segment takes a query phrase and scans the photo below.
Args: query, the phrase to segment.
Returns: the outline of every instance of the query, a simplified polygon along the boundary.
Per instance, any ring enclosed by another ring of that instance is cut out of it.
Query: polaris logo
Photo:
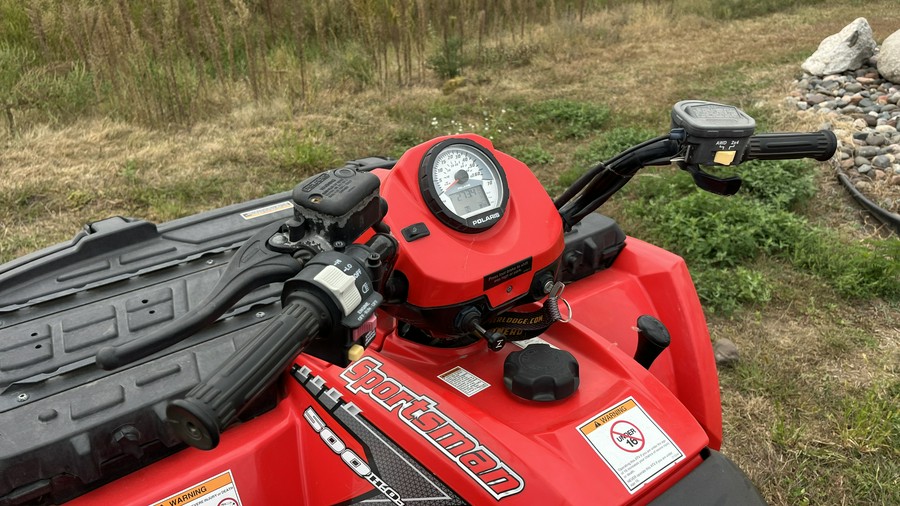
[[[501,212],[495,212],[495,213],[482,217],[473,220],[471,225],[478,225],[486,223],[493,221],[497,219],[501,216]]]
[[[384,373],[381,369],[382,364],[372,357],[364,356],[345,370],[340,376],[347,381],[347,389],[355,394],[364,393],[387,411],[396,413],[398,418],[460,468],[497,500],[521,492],[524,488],[524,480],[488,449],[440,410],[437,402],[424,395],[417,394]]]
[[[370,483],[396,505],[401,506],[405,504],[401,497],[397,492],[374,473],[369,465],[363,460],[351,449],[346,447],[345,443],[334,433],[316,413],[311,406],[304,411],[303,416],[314,431],[319,434],[324,443],[356,474]]]

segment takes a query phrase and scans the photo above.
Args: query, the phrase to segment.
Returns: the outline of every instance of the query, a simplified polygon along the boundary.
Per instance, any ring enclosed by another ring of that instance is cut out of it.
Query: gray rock
[[[866,143],[870,146],[879,146],[884,145],[886,141],[884,137],[877,133],[869,133],[866,138]]]
[[[862,98],[857,105],[862,108],[869,108],[875,105],[869,98]]]
[[[860,166],[871,163],[869,159],[861,156],[858,156],[854,158],[854,164],[858,166]]]
[[[880,74],[886,79],[895,82],[900,82],[900,29],[886,38],[881,45],[877,68]]]
[[[861,174],[866,174],[872,170],[872,166],[868,164],[865,164],[857,167],[857,171]]]
[[[892,162],[888,156],[884,155],[880,155],[872,158],[872,164],[874,167],[884,169],[892,166]]]
[[[893,126],[887,125],[883,125],[881,126],[877,126],[875,127],[875,131],[882,134],[888,134],[892,135],[896,133],[897,133],[897,129]]]
[[[798,102],[797,103],[797,108],[802,111],[804,111],[808,109],[809,108],[809,104],[805,101],[800,101]]]
[[[739,350],[731,340],[724,338],[720,338],[713,343],[713,350],[717,366],[731,366],[738,362],[740,358]]]
[[[867,59],[873,55],[876,45],[870,26],[865,18],[858,18],[846,26],[838,33],[825,38],[820,44],[818,48],[802,65],[803,70],[811,74],[819,76],[838,73],[860,68]]]
[[[871,158],[876,156],[880,153],[877,147],[869,146],[862,146],[856,149],[856,153],[858,157]]]
[[[815,104],[819,104],[827,100],[826,96],[820,93],[816,93],[807,95],[807,102],[813,105]]]
[[[855,93],[860,92],[863,88],[862,84],[854,82],[855,83],[850,83],[845,86],[844,89],[848,92]]]

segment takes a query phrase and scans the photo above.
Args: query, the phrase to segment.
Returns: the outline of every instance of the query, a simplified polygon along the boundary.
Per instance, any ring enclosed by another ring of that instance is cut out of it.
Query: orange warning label
[[[629,399],[623,403],[589,421],[585,424],[581,426],[579,430],[586,436],[603,425],[614,420],[621,415],[625,414],[630,409],[636,407],[635,401]]]
[[[656,421],[652,419],[634,398],[628,397],[582,423],[577,429],[630,493],[634,493],[685,458],[684,454]]]
[[[242,506],[230,470],[217,476],[183,490],[159,502],[154,503],[150,506],[201,506],[205,505],[214,506],[224,505],[229,506]]]

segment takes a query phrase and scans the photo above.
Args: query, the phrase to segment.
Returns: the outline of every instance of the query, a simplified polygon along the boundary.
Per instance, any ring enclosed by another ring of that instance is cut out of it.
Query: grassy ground
[[[828,118],[803,117],[780,106],[802,61],[823,38],[862,14],[868,18],[879,41],[900,27],[896,2],[822,3],[743,19],[731,11],[713,18],[702,9],[710,3],[693,0],[672,3],[646,2],[590,11],[582,22],[572,18],[529,28],[529,35],[496,39],[490,56],[452,82],[425,77],[405,84],[352,91],[325,87],[331,69],[309,67],[307,79],[324,84],[302,101],[277,96],[253,102],[251,90],[234,84],[228,108],[182,127],[153,128],[96,115],[53,124],[21,117],[16,135],[0,133],[0,261],[70,238],[83,223],[117,214],[160,221],[286,189],[311,173],[348,159],[373,154],[399,155],[407,147],[436,135],[470,130],[493,138],[498,148],[524,158],[552,192],[560,187],[559,178],[607,147],[601,144],[625,126],[655,132],[668,127],[668,109],[678,100],[696,97],[741,105],[770,130],[810,129]],[[834,279],[798,265],[794,257],[781,253],[749,259],[743,267],[766,283],[769,303],[745,304],[731,314],[709,314],[713,339],[728,337],[743,350],[740,364],[720,372],[725,422],[724,451],[745,468],[772,504],[900,504],[900,306],[895,298],[847,297],[836,289]],[[884,232],[858,212],[833,182],[829,166],[815,169],[816,193],[798,212],[809,224],[834,230],[847,245]],[[641,196],[654,180],[682,177],[666,169],[637,178],[628,194],[604,207],[634,235],[652,233],[653,227],[627,200]],[[742,3],[719,2],[719,10]]]

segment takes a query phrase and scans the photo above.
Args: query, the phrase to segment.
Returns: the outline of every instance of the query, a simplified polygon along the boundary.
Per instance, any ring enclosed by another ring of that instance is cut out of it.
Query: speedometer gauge
[[[420,190],[425,202],[434,215],[451,228],[468,233],[477,233],[494,225],[504,214],[508,197],[507,183],[504,172],[493,155],[477,143],[466,139],[450,139],[434,145],[423,158],[420,168]]]

